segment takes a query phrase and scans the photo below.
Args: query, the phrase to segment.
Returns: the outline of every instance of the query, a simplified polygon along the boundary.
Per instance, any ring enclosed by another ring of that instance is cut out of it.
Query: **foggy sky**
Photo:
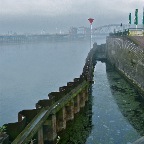
[[[53,32],[53,33],[61,31],[64,32],[68,31],[69,27],[74,26],[78,27],[81,26],[89,26],[87,18],[91,17],[95,19],[92,27],[97,27],[103,25],[111,24],[128,23],[128,16],[131,11],[133,19],[134,17],[134,13],[136,8],[140,9],[139,10],[139,23],[141,23],[142,13],[144,4],[144,0],[127,0],[129,1],[123,0],[0,0],[0,33],[7,33],[10,31],[19,33],[32,32],[32,33],[36,32],[40,32],[43,30],[50,33]]]

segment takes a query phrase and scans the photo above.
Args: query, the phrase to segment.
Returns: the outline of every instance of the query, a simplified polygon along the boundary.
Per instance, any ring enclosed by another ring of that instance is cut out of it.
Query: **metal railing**
[[[79,84],[76,88],[72,90],[64,96],[59,100],[49,107],[42,108],[41,110],[33,119],[25,128],[16,138],[12,143],[13,144],[24,144],[29,142],[38,131],[39,129],[51,114],[55,114],[56,113],[63,107],[72,99],[80,93],[83,89],[89,85],[89,83],[85,80],[80,84]]]

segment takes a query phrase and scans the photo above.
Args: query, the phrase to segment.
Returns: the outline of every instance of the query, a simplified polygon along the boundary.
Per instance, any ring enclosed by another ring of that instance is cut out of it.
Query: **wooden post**
[[[84,98],[85,96],[85,101],[88,101],[89,94],[88,93],[88,89],[87,86],[83,92]]]
[[[61,131],[61,130],[66,128],[66,111],[64,106],[58,113],[57,111],[56,117],[57,131],[57,132]]]
[[[56,115],[52,115],[48,117],[48,118],[45,122],[43,126],[44,130],[43,134],[44,138],[44,142],[45,141],[49,143],[53,143],[51,142],[55,141],[56,137],[57,137],[56,126]]]
[[[80,110],[80,98],[79,93],[74,99],[74,113],[78,113]]]
[[[74,118],[74,101],[72,100],[65,106],[66,112],[66,121],[73,120]]]
[[[81,94],[80,92],[80,106],[81,108],[85,106],[85,99],[82,92]]]
[[[38,131],[38,144],[44,144],[43,129],[43,127],[42,125]]]

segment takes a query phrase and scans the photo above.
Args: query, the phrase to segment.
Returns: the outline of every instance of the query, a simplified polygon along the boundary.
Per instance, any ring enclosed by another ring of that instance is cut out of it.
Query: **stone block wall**
[[[108,61],[112,64],[119,70],[130,80],[137,86],[138,86],[143,93],[144,91],[144,47],[143,47],[140,45],[136,44],[130,39],[126,37],[120,37],[112,36],[108,36],[106,42],[107,57]]]

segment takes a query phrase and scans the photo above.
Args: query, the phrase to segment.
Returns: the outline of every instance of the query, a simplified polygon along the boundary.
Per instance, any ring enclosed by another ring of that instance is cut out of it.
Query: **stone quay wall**
[[[137,41],[133,37],[119,36],[108,36],[106,40],[106,46],[107,60],[113,65],[127,78],[139,89],[143,96],[144,90],[144,45],[143,45]],[[141,38],[142,40],[142,37]],[[144,41],[144,38],[143,39]]]

